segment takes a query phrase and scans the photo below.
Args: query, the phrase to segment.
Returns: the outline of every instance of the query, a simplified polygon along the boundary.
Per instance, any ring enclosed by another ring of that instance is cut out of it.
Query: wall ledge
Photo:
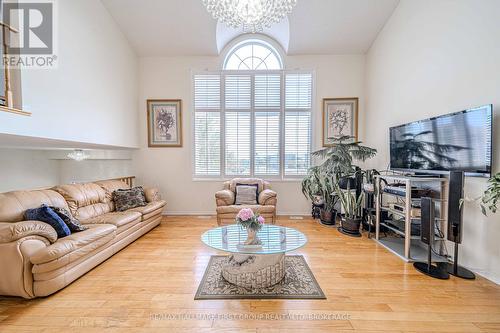
[[[23,110],[12,108],[7,107],[3,106],[0,105],[0,112],[6,112],[21,115],[27,116],[31,116],[31,112],[28,112]]]

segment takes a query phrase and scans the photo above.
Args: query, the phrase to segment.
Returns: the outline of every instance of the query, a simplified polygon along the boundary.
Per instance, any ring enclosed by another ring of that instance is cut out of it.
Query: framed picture
[[[355,97],[350,98],[327,98],[323,99],[323,147],[327,147],[332,145],[332,138],[337,138],[341,136],[353,136],[356,141],[358,137],[358,103],[359,99]]]
[[[147,111],[148,133],[148,147],[182,147],[182,103],[180,99],[156,99],[154,100],[147,100]]]

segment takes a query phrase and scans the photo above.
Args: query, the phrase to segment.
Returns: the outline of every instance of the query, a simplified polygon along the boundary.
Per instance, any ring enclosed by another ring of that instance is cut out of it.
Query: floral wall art
[[[148,131],[148,147],[182,147],[182,119],[181,100],[167,99],[162,100],[148,100],[147,103]]]
[[[351,98],[327,98],[323,99],[323,146],[326,147],[332,145],[333,138],[338,138],[344,136],[352,136],[357,141],[358,111],[358,97],[353,97]]]

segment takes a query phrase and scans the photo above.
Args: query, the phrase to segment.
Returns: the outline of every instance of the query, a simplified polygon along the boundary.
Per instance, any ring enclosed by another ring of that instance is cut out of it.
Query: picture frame
[[[154,148],[171,147],[182,147],[182,99],[147,99],[147,113],[148,135],[148,147]]]
[[[323,147],[328,147],[332,146],[332,142],[331,137],[338,137],[346,135],[353,136],[356,142],[358,139],[358,115],[359,97],[348,97],[344,98],[323,98],[323,107],[322,130],[323,128],[322,141]]]

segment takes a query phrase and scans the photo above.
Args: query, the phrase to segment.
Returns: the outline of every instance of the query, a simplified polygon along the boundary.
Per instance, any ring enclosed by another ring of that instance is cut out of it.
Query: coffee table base
[[[225,280],[235,285],[249,289],[258,288],[266,288],[278,283],[284,278],[285,272],[285,256],[282,252],[281,254],[257,255],[253,255],[233,254],[228,256],[227,262],[222,269],[222,275]]]

